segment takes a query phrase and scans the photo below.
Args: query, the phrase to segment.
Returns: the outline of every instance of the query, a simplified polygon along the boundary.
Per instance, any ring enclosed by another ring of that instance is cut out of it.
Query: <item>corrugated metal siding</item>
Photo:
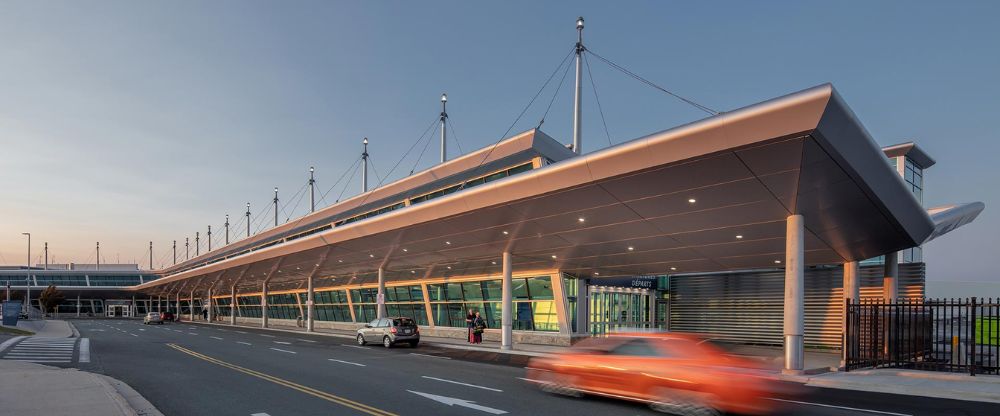
[[[670,281],[670,327],[672,331],[710,333],[722,339],[744,342],[778,345],[782,344],[784,270],[763,271],[672,277]],[[843,307],[843,271],[841,267],[807,269],[805,276],[805,345],[840,347]],[[900,264],[899,297],[924,297],[925,268],[923,263]],[[862,267],[860,273],[861,297],[881,297],[883,266],[875,265]]]

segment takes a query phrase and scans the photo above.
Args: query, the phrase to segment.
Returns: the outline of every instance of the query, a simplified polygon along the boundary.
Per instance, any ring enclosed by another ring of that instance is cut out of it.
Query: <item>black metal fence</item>
[[[1000,374],[1000,299],[901,299],[891,302],[881,299],[868,299],[855,303],[846,303],[845,358],[847,371],[862,368],[905,368],[936,371],[965,372],[972,374]]]

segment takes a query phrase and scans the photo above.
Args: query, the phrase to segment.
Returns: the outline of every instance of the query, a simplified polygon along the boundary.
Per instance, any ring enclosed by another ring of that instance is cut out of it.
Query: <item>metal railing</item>
[[[1000,374],[1000,299],[981,299],[974,297],[967,299],[901,299],[891,302],[884,299],[874,299],[846,303],[845,342],[845,362],[847,371],[862,368],[906,368],[935,371],[964,372],[971,374]]]

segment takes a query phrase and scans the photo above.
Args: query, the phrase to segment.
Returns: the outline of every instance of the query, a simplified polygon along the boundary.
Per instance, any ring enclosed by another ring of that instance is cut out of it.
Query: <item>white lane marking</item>
[[[80,342],[79,359],[79,363],[90,363],[90,342],[89,338],[82,338]]]
[[[209,337],[215,339],[219,340],[223,340],[223,338],[212,336]]]
[[[898,413],[874,410],[833,405],[818,403],[805,402],[799,401],[774,398],[767,398],[770,400],[790,403],[823,407],[840,409],[863,412],[897,416],[913,416],[909,414]]]
[[[299,341],[314,343],[318,341],[313,340],[303,339],[295,339]]]
[[[341,346],[356,348],[363,349],[370,349],[368,348],[363,346],[346,344],[341,344]]]
[[[250,343],[241,341],[237,341],[237,343],[247,345],[253,345]]]
[[[250,416],[271,416],[267,413],[253,413],[255,414],[251,414]]]
[[[22,359],[12,358],[8,360],[14,361],[35,362],[56,363],[69,363],[72,361],[66,360],[58,360],[36,359]]]
[[[248,332],[242,331],[234,331],[241,334],[248,334]]]
[[[519,379],[525,381],[531,382],[535,382],[535,380],[530,379],[522,377],[516,377],[514,378]]]
[[[409,390],[406,391],[438,402],[452,407],[457,405],[458,406],[493,414],[499,415],[509,413],[506,411],[475,404],[474,401],[444,396],[437,395]]]
[[[451,380],[433,377],[427,376],[422,376],[422,378],[433,380],[465,386],[482,389],[497,392],[503,392],[503,390],[487,387]]]
[[[227,332],[228,332],[228,330],[222,329],[218,329],[218,331]]]
[[[140,331],[145,331],[145,329],[141,328],[137,329]]]
[[[257,334],[264,337],[274,338],[275,337],[274,335],[264,334]]]
[[[329,361],[338,362],[340,363],[352,365],[359,366],[363,367],[367,365],[359,363],[358,363],[341,360],[335,359],[328,359]]]
[[[99,329],[100,328],[96,329],[88,329],[88,330],[96,332],[102,332],[106,331],[103,329]]]
[[[275,343],[286,345],[291,345],[291,343],[290,342],[278,341],[272,341]]]
[[[188,332],[188,334],[193,335],[199,335],[196,333]]]
[[[275,348],[269,348],[272,350],[288,353],[293,354],[297,354],[297,352],[291,351]]]
[[[138,335],[130,333],[128,334],[135,337],[138,337]]]
[[[414,355],[428,357],[441,359],[445,359],[449,360],[452,358],[448,357],[438,356],[426,354],[416,353],[409,353],[410,355]]]

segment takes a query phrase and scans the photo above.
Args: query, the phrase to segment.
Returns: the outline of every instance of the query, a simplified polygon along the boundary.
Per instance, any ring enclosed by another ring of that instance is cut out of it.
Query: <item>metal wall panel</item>
[[[671,331],[706,333],[720,339],[742,342],[782,345],[784,270],[774,270],[682,276],[671,276],[670,281],[670,327]],[[805,345],[840,347],[843,310],[843,267],[807,268],[805,275]],[[924,297],[925,267],[923,263],[899,264],[899,298],[920,298]],[[860,267],[861,298],[882,297],[882,265]]]

